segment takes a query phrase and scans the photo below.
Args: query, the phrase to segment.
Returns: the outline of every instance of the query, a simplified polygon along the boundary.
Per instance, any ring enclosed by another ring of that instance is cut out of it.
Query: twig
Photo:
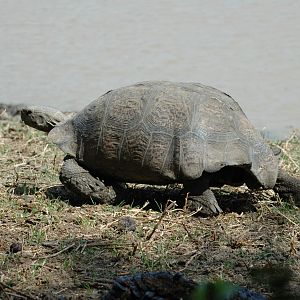
[[[290,236],[291,237],[290,242],[290,247],[289,251],[290,255],[295,255],[297,253],[296,246],[297,241],[298,237],[298,233],[293,230],[293,231]]]
[[[88,276],[84,276],[83,280],[89,280],[96,283],[106,284],[110,284],[111,285],[114,281],[115,280],[105,278],[103,277],[97,278],[97,280],[94,280],[96,279]]]
[[[21,298],[27,300],[28,300],[28,297],[27,296],[23,296],[15,293],[7,292],[7,296],[8,295],[12,297],[14,298],[8,298],[9,300],[12,299],[19,298],[17,299]]]
[[[30,296],[18,291],[2,282],[0,282],[0,290],[2,290],[6,295],[6,296],[10,293],[5,292],[5,289],[7,289],[13,292],[16,296],[21,297],[27,300],[34,300],[36,299],[31,296]],[[9,300],[9,297],[8,298]]]
[[[23,163],[16,164],[15,163],[14,168],[19,168],[17,167],[23,166],[28,164],[28,162],[21,162]]]
[[[132,244],[133,249],[131,253],[131,256],[134,256],[138,248],[138,243],[135,241],[133,241]]]
[[[5,297],[5,299],[8,299],[9,300],[9,298],[8,294],[4,289],[1,282],[0,283],[0,297],[1,295]]]
[[[67,288],[64,288],[58,291],[53,292],[53,294],[58,295],[67,290]]]
[[[113,282],[112,280],[106,280],[102,278],[100,280],[96,280],[96,282],[93,278],[89,277],[84,277],[86,278],[81,279],[81,284],[85,282],[89,282],[88,283],[90,287],[95,287],[98,291],[99,289],[104,290],[110,290],[112,286]]]
[[[200,254],[197,252],[195,252],[186,263],[184,267],[179,271],[182,272],[185,270],[195,257],[196,257]]]
[[[70,245],[59,251],[54,253],[47,256],[40,257],[39,259],[47,259],[55,257],[73,248],[75,248],[75,251],[77,251],[82,247],[81,253],[82,252],[84,251],[86,247],[95,247],[100,246],[105,247],[103,246],[110,247],[118,247],[122,248],[125,246],[130,246],[133,244],[131,243],[122,243],[122,245],[113,244],[108,246],[106,242],[102,242],[88,241],[84,240],[84,243],[80,242],[81,243],[73,243]],[[44,246],[46,246],[47,247],[49,245],[44,244]],[[77,248],[76,246],[77,244]]]
[[[75,247],[76,243],[74,243],[57,252],[53,254],[47,255],[49,256],[42,257],[39,259],[47,259],[55,257],[69,250],[70,249]]]
[[[298,169],[299,171],[300,167],[295,161],[288,153],[284,148],[278,145],[276,146],[279,147],[287,158],[293,163],[296,168],[297,171]]]
[[[109,245],[107,245],[107,242],[98,242],[92,241],[94,242],[87,242],[86,246],[93,247],[100,246],[105,247],[103,246],[116,247],[120,246],[118,247],[129,246],[133,244],[131,243],[122,243],[122,245],[113,244]]]
[[[155,232],[161,223],[163,219],[169,210],[173,207],[174,207],[175,203],[176,202],[172,201],[168,200],[168,203],[166,205],[164,210],[159,218],[157,223],[155,225],[151,233],[146,237],[146,241],[149,241],[152,237]],[[170,201],[171,203],[168,206],[168,204]]]
[[[282,213],[277,209],[275,208],[277,207],[271,206],[275,209],[276,213],[277,213],[283,217],[291,223],[297,227],[300,225],[296,223],[292,220]],[[266,206],[269,211],[272,212],[269,206]]]
[[[190,218],[191,217],[198,214],[202,209],[202,205],[201,207],[199,207],[194,211],[193,211],[186,215],[186,214],[183,215],[178,217],[177,220],[182,219]],[[177,211],[179,211],[186,212],[183,209],[177,209]]]
[[[49,145],[50,144],[46,144],[46,145],[43,150],[43,151],[40,152],[36,154],[31,157],[29,157],[28,156],[27,161],[22,162],[22,163],[16,164],[15,163],[14,168],[17,168],[22,166],[27,165],[32,161],[38,157],[41,156],[41,159],[43,159],[47,150],[47,149]]]
[[[0,114],[0,118],[3,116],[5,116],[7,109],[5,107],[4,109]]]
[[[19,174],[16,169],[15,167],[14,170],[16,176],[15,181],[13,185],[13,186],[17,186],[19,178]]]
[[[296,134],[295,130],[292,135],[291,133],[291,135],[287,141],[285,143],[285,148],[288,148],[288,145],[293,138],[295,138]]]
[[[195,239],[191,233],[189,232],[184,223],[182,223],[183,226],[188,235],[188,236],[192,242],[193,242],[198,246],[199,241]]]
[[[187,209],[188,204],[188,200],[189,192],[187,192],[185,199],[184,206],[183,207],[183,211],[186,211]]]
[[[149,201],[146,201],[142,207],[135,213],[132,215],[135,216],[137,215],[146,208],[150,203]]]

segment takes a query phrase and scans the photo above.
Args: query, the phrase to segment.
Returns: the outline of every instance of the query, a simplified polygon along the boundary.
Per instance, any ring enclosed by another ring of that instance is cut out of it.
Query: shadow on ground
[[[152,209],[156,211],[162,211],[168,201],[169,200],[176,201],[178,208],[184,208],[186,195],[183,194],[182,190],[179,186],[163,187],[144,186],[138,185],[140,186],[129,186],[119,192],[114,205],[129,205],[133,207],[143,207],[147,201],[148,202],[147,209]],[[257,198],[253,192],[237,192],[239,191],[224,192],[219,189],[215,189],[214,191],[219,204],[223,211],[227,213],[234,212],[238,213],[247,212],[254,212],[256,209],[254,204],[257,203]],[[79,206],[86,204],[95,204],[89,199],[84,199],[67,190],[63,185],[56,185],[58,186],[53,186],[47,189],[45,193],[51,199],[60,199],[63,201],[67,201],[70,205]]]

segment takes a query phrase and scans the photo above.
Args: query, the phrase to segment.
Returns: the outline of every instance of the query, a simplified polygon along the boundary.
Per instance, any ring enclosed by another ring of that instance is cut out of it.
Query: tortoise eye
[[[40,116],[36,116],[35,119],[36,123],[39,124],[44,124],[44,118]]]

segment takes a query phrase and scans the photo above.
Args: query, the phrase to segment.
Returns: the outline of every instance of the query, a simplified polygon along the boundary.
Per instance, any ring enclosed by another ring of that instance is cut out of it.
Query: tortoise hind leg
[[[97,203],[113,203],[116,197],[116,194],[112,186],[107,186],[101,181],[90,174],[89,171],[80,166],[75,159],[69,156],[66,156],[63,163],[60,174],[60,179],[66,188],[78,195],[86,199],[90,199]]]
[[[187,195],[188,192],[188,209],[194,211],[200,209],[199,214],[203,216],[210,216],[217,215],[222,212],[222,210],[219,206],[214,194],[206,184],[203,185],[203,182],[197,182],[197,181],[190,184],[185,184],[184,187],[184,191]]]
[[[295,205],[300,206],[300,179],[297,178],[290,175],[285,171],[283,169],[279,168],[277,181],[274,187],[274,191],[278,193],[281,198],[286,201],[291,199],[294,201]]]

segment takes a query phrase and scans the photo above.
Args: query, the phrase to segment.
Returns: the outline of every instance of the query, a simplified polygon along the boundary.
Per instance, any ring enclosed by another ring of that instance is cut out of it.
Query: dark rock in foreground
[[[232,300],[265,300],[265,297],[257,293],[250,291],[245,288],[238,287],[229,293],[224,293],[224,297],[220,298],[220,294],[214,294],[213,284],[206,286],[205,290],[201,289],[201,293],[202,297],[194,294],[197,290],[198,285],[195,281],[188,279],[179,273],[173,274],[169,272],[151,272],[147,273],[137,273],[132,276],[122,276],[117,278],[114,282],[112,288],[101,300],[116,300],[120,299],[127,300],[178,300],[182,299],[207,300],[215,299]]]

